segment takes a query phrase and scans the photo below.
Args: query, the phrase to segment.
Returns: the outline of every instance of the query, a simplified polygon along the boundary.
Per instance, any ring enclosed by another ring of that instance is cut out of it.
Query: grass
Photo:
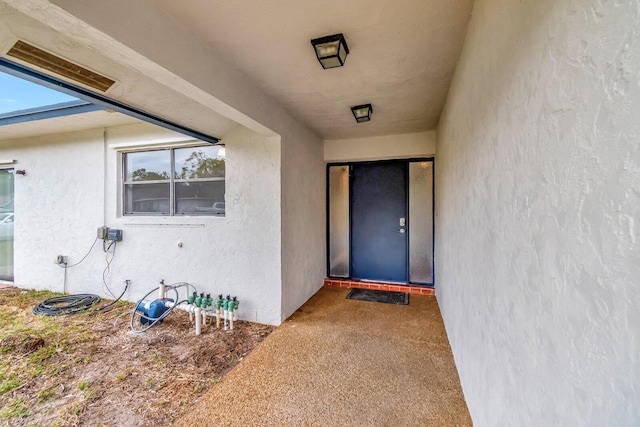
[[[152,356],[152,360],[158,363],[162,364],[166,364],[167,360],[161,355],[156,351],[153,351]]]
[[[38,401],[40,402],[44,402],[56,395],[56,387],[52,386],[41,391],[38,395]]]
[[[144,336],[130,337],[128,325],[120,317],[133,309],[133,303],[119,302],[109,312],[50,317],[32,314],[33,307],[45,300],[61,294],[44,291],[23,291],[12,289],[0,291],[0,409],[0,426],[26,425],[126,425],[129,419],[112,419],[106,414],[120,406],[128,408],[138,422],[144,420],[147,425],[168,425],[198,396],[220,381],[220,373],[225,372],[241,358],[235,350],[236,343],[214,338],[218,336],[228,337],[218,330],[210,329],[203,339],[191,340],[192,326],[177,316],[158,329]],[[163,407],[167,414],[156,414],[152,411],[145,411],[150,401],[153,407]],[[174,382],[176,378],[184,384],[177,394]],[[256,335],[248,335],[238,341],[253,339]],[[210,354],[213,345],[216,353]],[[199,363],[189,363],[192,358]]]
[[[0,386],[0,393],[4,394],[15,389],[16,388],[20,385],[20,383],[18,379],[14,377],[14,378],[8,380],[1,385]]]
[[[129,376],[131,374],[130,370],[125,370],[125,371],[118,373],[115,378],[119,382],[125,381]]]
[[[73,366],[86,365],[93,359],[89,356],[75,355],[81,347],[90,348],[98,336],[96,332],[86,326],[90,315],[94,321],[104,319],[104,314],[79,314],[71,317],[65,316],[54,317],[33,315],[32,308],[44,300],[62,294],[45,291],[19,291],[10,293],[0,292],[0,382],[0,419],[7,420],[8,425],[21,424],[20,420],[32,416],[35,407],[56,397],[59,383],[64,381],[63,377]],[[91,388],[88,381],[80,381],[76,388],[83,393],[77,398],[82,400],[73,402],[67,411],[77,415],[84,410],[84,402],[95,396],[96,391]]]
[[[8,406],[0,412],[0,418],[4,419],[17,418],[24,418],[32,414],[33,412],[25,406],[25,404],[22,398],[17,398],[11,402]]]
[[[44,346],[37,350],[29,356],[29,360],[33,363],[39,366],[45,361],[56,354],[58,352],[59,346],[56,342],[49,345]]]

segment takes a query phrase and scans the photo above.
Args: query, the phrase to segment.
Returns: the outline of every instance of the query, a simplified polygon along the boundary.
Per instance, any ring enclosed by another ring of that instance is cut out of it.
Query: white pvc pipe
[[[179,310],[185,311],[189,313],[193,313],[195,312],[195,308],[198,308],[194,305],[191,305],[186,303],[182,303],[177,305],[174,302],[170,301],[165,301],[165,305],[168,309],[169,308],[175,307],[175,309],[181,309]]]
[[[195,318],[195,331],[196,335],[200,335],[201,333],[202,323],[202,319],[201,310],[198,306],[197,308],[196,306],[194,314]]]
[[[200,307],[186,303],[182,303],[177,305],[173,302],[169,301],[166,301],[165,304],[166,307],[170,308],[175,306],[175,309],[179,309],[186,312],[191,313],[195,313],[196,309],[200,310],[201,314],[208,316],[214,317],[215,315],[212,311],[200,308]]]
[[[169,308],[173,307],[176,309],[182,310],[194,315],[195,319],[196,336],[201,334],[203,319],[206,326],[206,316],[214,316],[214,314],[194,305],[183,303],[177,305],[173,302],[169,301],[165,301],[165,306]]]
[[[195,317],[196,327],[196,335],[200,335],[201,331],[202,325],[207,325],[207,316],[212,317],[216,317],[216,325],[218,329],[220,326],[220,321],[224,319],[224,330],[233,330],[233,322],[238,320],[237,311],[230,310],[210,309],[212,310],[203,309],[197,306],[184,302],[177,305],[171,301],[164,301],[166,308],[175,308],[189,313],[190,321],[193,315]]]

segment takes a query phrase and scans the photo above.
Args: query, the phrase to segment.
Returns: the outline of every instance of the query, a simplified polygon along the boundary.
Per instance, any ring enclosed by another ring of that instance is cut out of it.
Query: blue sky
[[[0,72],[0,114],[42,106],[71,101],[77,99],[68,95],[47,88],[7,74]]]

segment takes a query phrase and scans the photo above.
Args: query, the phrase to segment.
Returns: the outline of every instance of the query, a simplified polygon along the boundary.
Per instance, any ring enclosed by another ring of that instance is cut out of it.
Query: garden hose
[[[90,310],[94,305],[100,303],[100,297],[94,294],[77,294],[73,295],[54,297],[47,299],[33,308],[33,313],[37,315],[55,316],[63,314],[76,314]]]
[[[37,315],[55,316],[60,315],[71,315],[86,312],[92,310],[95,312],[103,311],[111,307],[120,300],[128,288],[128,282],[125,280],[125,288],[118,298],[103,306],[95,309],[92,307],[102,301],[98,295],[92,294],[78,294],[55,297],[47,299],[33,308],[33,313]]]

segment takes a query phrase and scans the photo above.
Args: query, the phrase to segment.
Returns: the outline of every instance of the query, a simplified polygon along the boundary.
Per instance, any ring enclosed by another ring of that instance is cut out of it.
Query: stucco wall
[[[637,2],[477,0],[463,51],[438,130],[438,164],[436,180],[436,266],[438,273],[438,298],[471,415],[476,426],[605,425],[627,426],[640,425],[640,257],[638,220],[640,213],[640,10]]]
[[[282,317],[283,321],[312,296],[323,284],[323,280],[326,274],[326,234],[325,175],[322,139],[301,127],[290,134],[284,134],[282,138]]]
[[[430,157],[435,155],[436,149],[436,131],[423,132],[365,138],[344,139],[336,140],[325,140],[324,145],[324,158],[326,162],[373,160],[420,157]]]
[[[27,175],[16,178],[15,280],[18,286],[62,290],[64,270],[52,263],[56,254],[68,255],[70,264],[79,261],[94,240],[97,228],[105,223],[109,227],[123,229],[124,239],[118,245],[107,280],[115,293],[121,290],[123,279],[132,279],[131,289],[125,297],[134,301],[156,286],[161,277],[168,283],[187,280],[204,293],[237,295],[241,302],[239,313],[241,318],[264,323],[279,324],[281,320],[280,144],[277,139],[262,137],[241,127],[225,135],[227,165],[226,170],[226,217],[124,217],[120,215],[119,176],[120,159],[118,150],[171,144],[185,137],[145,124],[108,128],[105,152],[102,129],[23,141],[4,141],[0,146],[1,157],[18,159],[19,167],[27,169]],[[100,240],[85,262],[68,270],[66,290],[71,293],[90,292],[102,295],[102,271],[106,266]],[[104,151],[107,155],[106,180],[106,200],[104,196]]]
[[[281,279],[285,295],[278,321],[285,318],[308,298],[322,283],[325,265],[324,220],[324,198],[321,189],[324,183],[324,175],[317,173],[323,166],[322,140],[292,116],[209,44],[201,40],[165,13],[152,1],[105,1],[31,0],[17,1],[9,0],[10,7],[29,16],[30,27],[16,25],[10,30],[18,36],[22,34],[38,35],[38,45],[54,53],[62,53],[70,49],[74,59],[82,63],[100,64],[101,72],[113,71],[121,84],[133,82],[131,90],[112,90],[109,95],[194,128],[228,140],[226,120],[216,125],[220,116],[243,126],[272,141],[280,141],[279,158],[288,160],[282,163],[280,189],[282,193],[282,226],[286,226],[286,234],[282,238],[282,260]],[[248,166],[243,172],[259,179],[259,172]],[[197,114],[185,114],[186,108],[195,106]],[[145,26],[138,25],[140,15],[145,17]],[[93,58],[97,52],[101,58]]]
[[[77,262],[90,248],[96,234],[96,228],[101,225],[103,213],[103,133],[100,129],[70,134],[62,134],[16,141],[1,141],[0,146],[0,156],[17,160],[16,169],[26,169],[26,175],[17,175],[15,181],[14,267],[15,284],[21,287],[64,291],[64,269],[53,263],[56,255],[68,255],[71,263]],[[101,294],[101,273],[104,266],[104,256],[101,251],[94,250],[84,263],[68,271],[67,290],[75,292],[83,292],[90,289]]]

